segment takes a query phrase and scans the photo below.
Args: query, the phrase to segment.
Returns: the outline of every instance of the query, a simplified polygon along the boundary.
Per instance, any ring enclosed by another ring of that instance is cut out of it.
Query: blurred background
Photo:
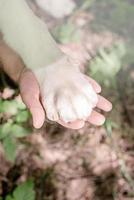
[[[102,94],[113,103],[113,109],[111,113],[107,115],[107,119],[105,123],[102,127],[96,127],[88,124],[82,129],[75,131],[63,128],[60,125],[47,122],[39,131],[32,129],[32,124],[31,117],[20,97],[18,87],[4,74],[0,73],[0,193],[1,199],[10,200],[93,200],[134,200],[134,0],[34,0],[28,0],[29,4],[37,16],[46,22],[53,36],[59,44],[60,48],[69,55],[80,60],[81,64],[81,70],[93,78],[101,84],[102,88]]]

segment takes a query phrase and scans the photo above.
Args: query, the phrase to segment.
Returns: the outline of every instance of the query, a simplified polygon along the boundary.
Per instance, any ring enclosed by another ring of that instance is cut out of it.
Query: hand
[[[24,102],[29,109],[32,115],[33,119],[33,124],[35,128],[40,128],[43,124],[45,120],[45,111],[46,107],[43,104],[42,98],[42,94],[40,92],[40,87],[36,78],[32,71],[29,70],[25,68],[24,64],[20,57],[10,48],[2,41],[0,43],[0,60],[3,65],[3,68],[8,75],[13,79],[19,83],[21,96]],[[72,122],[66,123],[61,120],[58,119],[57,122],[62,125],[68,128],[77,129],[78,129],[84,126],[85,121],[88,121],[93,124],[97,125],[101,125],[104,121],[105,120],[104,116],[100,114],[95,111],[92,111],[91,115],[85,119],[83,120],[75,120]],[[98,100],[97,107],[105,111],[110,111],[112,107],[110,102],[98,95]],[[93,80],[89,78],[89,82],[97,93],[99,93],[101,89],[99,85]],[[93,91],[91,87],[90,86],[93,96],[94,94],[94,96],[96,100],[96,96]],[[19,82],[18,81],[18,77],[20,77]],[[49,78],[49,83],[51,84],[50,80]],[[21,72],[21,77],[20,75]]]
[[[88,121],[96,125],[102,125],[105,120],[104,116],[98,113],[93,109],[97,107],[105,111],[110,111],[112,107],[111,103],[102,97],[96,94],[101,91],[100,86],[93,80],[84,75],[78,68],[79,64],[75,62],[75,60],[67,57],[63,57],[62,59],[55,63],[39,70],[34,72],[38,81],[40,86],[41,96],[42,103],[45,109],[47,118],[51,120],[59,123],[66,127],[76,129],[84,126],[84,121]]]
[[[33,120],[33,124],[35,128],[40,128],[43,124],[45,120],[45,112],[39,98],[40,98],[40,91],[38,83],[34,75],[31,71],[26,68],[22,60],[17,53],[6,44],[3,39],[1,33],[0,35],[0,64],[3,64],[1,65],[0,65],[3,69],[9,76],[12,79],[19,84],[21,96],[24,102],[30,111],[32,115]]]
[[[104,115],[103,115],[98,112],[94,110],[93,110],[91,114],[85,121],[83,120],[78,120],[72,123],[64,123],[63,121],[59,120],[58,123],[66,127],[66,128],[77,129],[84,127],[86,121],[94,125],[98,126],[103,125],[104,121],[105,123],[105,119]],[[98,95],[98,102],[96,106],[98,108],[106,112],[107,112],[111,111],[112,107],[112,104],[106,99],[102,96],[98,94],[101,92],[101,88],[99,84],[96,81],[89,77],[87,77],[87,78],[94,89]]]
[[[25,69],[22,74],[19,82],[21,95],[24,102],[26,104],[30,111],[32,115],[33,119],[33,124],[35,128],[40,128],[43,124],[45,120],[45,112],[41,102],[41,97],[39,85],[33,73],[29,70]],[[78,129],[83,127],[85,123],[85,121],[87,121],[92,124],[97,125],[101,125],[104,123],[105,119],[105,117],[101,114],[93,110],[90,116],[85,120],[77,120],[73,122],[69,123],[66,123],[61,120],[58,120],[57,122],[65,127],[73,129]],[[111,110],[112,108],[112,106],[110,102],[103,97],[99,95],[98,96],[98,102],[96,106],[97,107],[107,112]],[[86,78],[92,86],[96,92],[96,93],[100,93],[101,92],[101,88],[96,81],[86,76]]]

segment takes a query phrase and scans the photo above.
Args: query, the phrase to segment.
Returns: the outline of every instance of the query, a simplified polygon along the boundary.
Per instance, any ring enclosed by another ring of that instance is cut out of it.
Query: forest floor
[[[73,130],[67,129],[57,124],[47,122],[40,130],[32,130],[32,134],[24,138],[20,139],[22,144],[18,148],[16,161],[12,163],[6,160],[4,153],[2,144],[0,144],[0,195],[4,197],[14,189],[16,185],[32,177],[35,183],[36,197],[37,200],[134,200],[134,117],[134,66],[132,63],[126,67],[122,68],[118,74],[114,79],[118,87],[108,87],[104,85],[102,92],[113,104],[113,109],[111,113],[107,114],[107,119],[105,125],[101,127],[96,127],[87,123],[85,127],[79,130]],[[87,58],[87,53],[92,60],[98,53],[98,49],[105,48],[109,48],[115,43],[119,41],[126,41],[129,39],[108,27],[106,21],[103,25],[107,26],[100,31],[96,29],[96,9],[103,9],[106,5],[99,5],[96,3],[90,11],[90,5],[86,4],[83,8],[80,0],[75,2],[78,3],[76,11],[66,18],[58,20],[43,12],[33,3],[31,5],[36,14],[46,21],[52,33],[58,42],[63,51],[79,59],[84,67],[81,69],[89,73],[89,66],[90,62]],[[5,87],[1,87],[1,99],[10,101],[18,96],[17,89],[10,85],[8,80]],[[0,119],[3,119],[3,114],[0,114]],[[99,22],[101,25],[101,16]],[[27,123],[31,124],[31,120]]]

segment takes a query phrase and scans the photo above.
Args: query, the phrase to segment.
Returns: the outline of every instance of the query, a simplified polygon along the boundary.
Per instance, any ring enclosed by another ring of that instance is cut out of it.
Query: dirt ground
[[[35,183],[36,197],[37,200],[134,200],[134,194],[134,116],[134,64],[126,68],[122,68],[116,78],[118,89],[107,89],[104,87],[103,92],[108,99],[113,103],[113,111],[107,115],[107,121],[103,127],[96,127],[87,123],[85,127],[77,131],[66,129],[57,124],[48,122],[39,130],[33,130],[33,134],[21,140],[23,147],[18,148],[16,162],[12,164],[5,159],[2,145],[0,145],[0,194],[3,198],[14,189],[16,185],[26,180],[30,177],[34,178]],[[95,17],[95,13],[88,10],[77,9],[68,17],[58,20],[43,12],[33,3],[31,5],[36,14],[47,21],[49,27],[62,49],[71,56],[78,58],[82,65],[82,70],[87,71],[88,61],[97,54],[98,49],[109,47],[115,42],[124,39],[123,36],[109,29],[98,32],[94,32],[91,25]],[[72,41],[69,35],[64,35],[61,40],[55,31],[57,27],[61,26],[68,21],[74,24],[79,36]],[[1,90],[1,98],[9,99],[16,98],[11,92],[11,86],[7,80],[7,86]],[[81,1],[75,1],[79,6],[81,5]],[[16,90],[13,85],[12,90]]]

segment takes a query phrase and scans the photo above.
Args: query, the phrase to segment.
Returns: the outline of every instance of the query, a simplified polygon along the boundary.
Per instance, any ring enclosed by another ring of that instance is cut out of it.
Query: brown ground
[[[134,73],[133,68],[127,71],[129,79],[124,79],[123,76],[126,72],[122,71],[119,75],[124,81],[118,81],[119,90],[117,91],[105,92],[108,98],[113,102],[114,108],[112,112],[108,117],[110,126],[107,123],[107,127],[95,127],[88,124],[82,129],[77,131],[68,130],[56,124],[52,124],[46,123],[42,129],[38,131],[34,130],[32,135],[21,141],[26,145],[22,148],[19,148],[17,158],[15,164],[12,164],[6,161],[3,152],[2,146],[0,146],[0,195],[4,196],[9,192],[19,183],[24,181],[29,177],[35,177],[37,200],[134,200],[134,142],[133,127],[134,123],[133,112],[133,104],[134,100],[132,94],[134,83]],[[100,34],[92,33],[89,27],[86,26],[92,18],[91,14],[80,12],[71,18],[80,30],[81,43],[78,44],[70,43],[66,45],[62,45],[65,51],[72,55],[72,49],[76,51],[74,56],[81,58],[82,63],[86,63],[86,53],[85,49],[93,55],[95,55],[98,48],[105,46],[110,46],[114,41],[118,40],[118,36],[108,31]],[[58,21],[47,16],[49,27],[53,28]],[[81,23],[84,23],[85,28],[81,28]],[[5,95],[5,89],[0,95]],[[42,15],[42,13],[38,10],[35,11]],[[7,89],[8,93],[12,91]],[[112,126],[110,122],[114,122]],[[112,128],[112,135],[110,129],[110,128]],[[9,95],[11,98],[12,94]]]

